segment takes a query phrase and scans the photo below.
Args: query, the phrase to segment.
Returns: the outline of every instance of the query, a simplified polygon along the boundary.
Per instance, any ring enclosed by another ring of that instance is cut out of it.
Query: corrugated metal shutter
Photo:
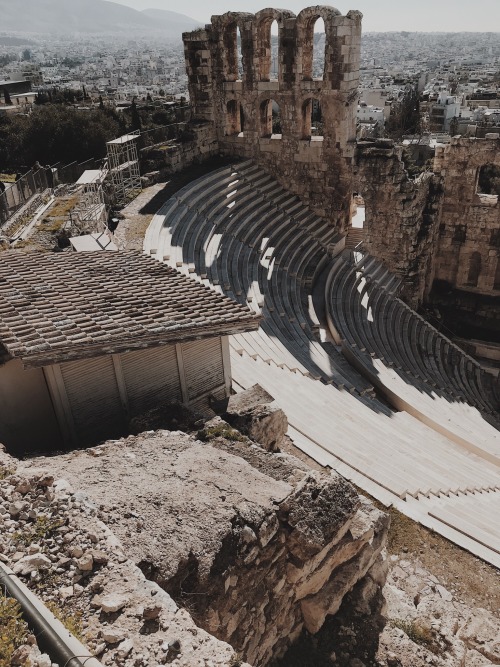
[[[162,347],[125,353],[120,355],[120,359],[126,388],[131,416],[135,416],[161,404],[182,399],[175,346]]]
[[[190,402],[202,395],[214,392],[215,388],[224,385],[224,372],[222,351],[220,338],[213,338],[182,344],[182,350],[188,395]]]
[[[85,445],[121,435],[125,428],[125,416],[123,407],[120,399],[113,362],[110,355],[82,361],[62,363],[60,368],[71,410],[79,443]]]

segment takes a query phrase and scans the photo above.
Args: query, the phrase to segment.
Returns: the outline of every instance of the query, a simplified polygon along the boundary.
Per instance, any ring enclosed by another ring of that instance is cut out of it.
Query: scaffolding
[[[107,147],[108,163],[116,201],[117,205],[125,205],[136,195],[142,190],[140,176],[137,144],[137,140],[140,135],[140,131],[135,131],[120,137],[107,143]]]
[[[79,200],[73,212],[74,217],[73,222],[81,233],[89,234],[95,232],[104,232],[107,228],[107,213],[105,201],[103,185],[105,179],[108,174],[108,169],[104,167],[100,170],[86,170],[75,184],[79,187]]]

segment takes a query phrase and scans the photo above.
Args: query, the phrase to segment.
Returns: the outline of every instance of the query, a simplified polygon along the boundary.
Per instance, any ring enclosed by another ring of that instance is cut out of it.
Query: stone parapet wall
[[[189,125],[185,131],[182,140],[159,144],[142,149],[140,153],[142,172],[147,172],[158,170],[164,175],[168,175],[182,171],[195,165],[200,164],[219,154],[220,152],[212,123],[202,123]]]

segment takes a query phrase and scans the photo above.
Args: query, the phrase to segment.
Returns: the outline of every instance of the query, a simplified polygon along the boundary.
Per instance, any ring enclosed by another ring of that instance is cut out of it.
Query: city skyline
[[[429,0],[422,0],[418,3],[403,0],[396,4],[389,0],[382,0],[375,4],[369,0],[352,0],[348,3],[337,3],[333,5],[345,15],[351,8],[363,12],[363,28],[364,32],[407,31],[436,32],[500,32],[500,3],[496,0],[479,0],[472,6],[464,0],[445,0],[439,4]],[[255,12],[271,4],[256,0],[213,0],[208,11],[206,2],[202,0],[189,0],[180,7],[173,7],[171,0],[119,0],[119,3],[140,10],[151,8],[158,8],[173,11],[179,11],[203,23],[209,22],[211,15],[224,13],[228,11],[242,11]],[[303,0],[290,0],[280,5],[297,13],[309,4]]]

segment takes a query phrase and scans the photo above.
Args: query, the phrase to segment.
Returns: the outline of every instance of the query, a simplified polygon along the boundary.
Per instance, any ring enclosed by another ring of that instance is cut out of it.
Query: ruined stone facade
[[[352,162],[355,150],[357,91],[358,86],[361,28],[361,13],[352,10],[344,17],[333,7],[315,6],[304,9],[298,16],[287,10],[265,9],[255,14],[231,13],[212,17],[212,23],[204,29],[183,35],[194,124],[210,123],[215,135],[220,152],[257,161],[286,187],[299,195],[314,211],[330,220],[342,232],[348,219],[352,190]],[[324,20],[326,37],[323,79],[313,79],[313,46],[314,24],[319,17]],[[271,23],[277,21],[279,44],[277,78],[273,80],[271,72]],[[311,112],[313,105],[320,105],[324,130],[323,136],[311,136]],[[273,108],[278,109],[282,132],[273,132]],[[237,35],[238,28],[241,36],[242,74],[239,78]]]
[[[431,260],[435,245],[437,230],[435,222],[438,203],[439,184],[431,173],[425,173],[415,180],[409,179],[401,157],[402,149],[394,145],[391,140],[379,140],[358,142],[353,176],[356,191],[362,195],[366,209],[363,250],[382,260],[394,272],[403,277],[403,292],[413,306],[422,302],[427,286],[427,277],[431,271]]]
[[[477,193],[478,173],[483,165],[500,165],[500,141],[495,134],[482,139],[456,138],[446,147],[437,148],[433,172],[427,172],[415,179],[409,177],[402,158],[402,149],[387,139],[356,141],[356,108],[358,96],[361,14],[352,10],[344,17],[333,7],[317,6],[304,9],[296,16],[288,10],[265,9],[255,14],[231,13],[212,17],[212,23],[202,29],[183,35],[193,117],[190,129],[192,141],[176,148],[168,161],[172,172],[217,154],[254,160],[340,232],[348,232],[353,191],[361,194],[365,200],[364,251],[384,261],[388,268],[403,277],[403,295],[414,308],[426,302],[436,281],[477,296],[500,294],[500,223],[498,198]],[[326,39],[323,79],[313,78],[314,24],[318,18],[324,19]],[[273,79],[271,23],[279,25],[277,71]],[[321,108],[323,136],[315,136],[311,124],[311,108]],[[240,36],[241,63],[238,50],[238,32]]]
[[[500,295],[500,206],[497,195],[480,194],[477,189],[480,170],[487,165],[500,166],[500,139],[496,137],[483,139],[454,137],[449,145],[437,148],[432,172],[426,172],[414,180],[409,178],[401,158],[401,149],[386,140],[358,143],[354,175],[356,187],[365,199],[366,209],[364,250],[384,261],[389,268],[403,277],[406,297],[414,306],[418,306],[428,298],[436,281],[445,284],[447,289],[463,291],[478,297]]]
[[[434,172],[440,179],[442,190],[442,199],[439,220],[439,239],[432,266],[434,279],[446,281],[450,287],[486,295],[496,294],[500,296],[500,206],[497,195],[487,195],[478,193],[478,181],[480,169],[487,165],[493,165],[500,168],[500,135],[492,135],[496,138],[474,139],[454,137],[448,146],[437,149],[434,164]]]

